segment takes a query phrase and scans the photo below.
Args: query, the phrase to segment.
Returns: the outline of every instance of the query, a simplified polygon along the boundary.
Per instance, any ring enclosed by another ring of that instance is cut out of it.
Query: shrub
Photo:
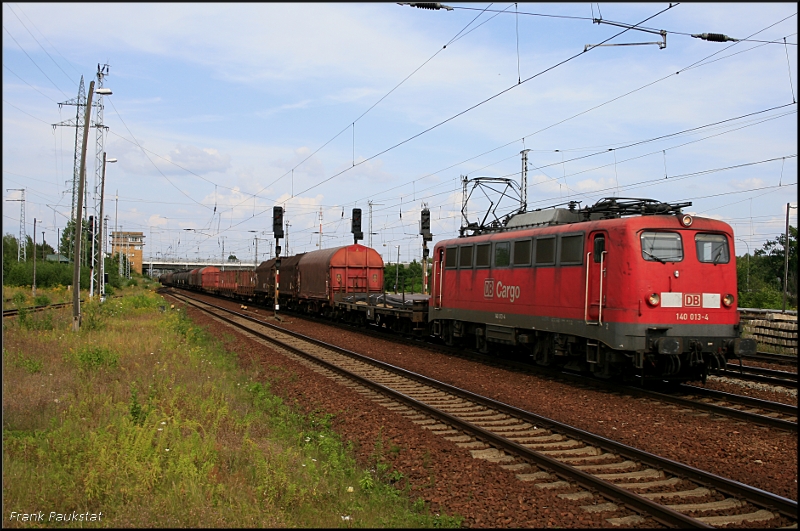
[[[47,295],[43,294],[35,297],[34,301],[34,305],[37,306],[46,306],[50,305],[52,301],[51,300]]]
[[[83,369],[91,369],[101,367],[116,368],[119,362],[119,357],[117,353],[107,347],[89,346],[85,346],[78,350],[77,357],[79,364]]]

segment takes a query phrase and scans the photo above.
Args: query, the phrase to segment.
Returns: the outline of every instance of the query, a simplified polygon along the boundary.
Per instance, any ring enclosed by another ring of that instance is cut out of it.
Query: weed
[[[105,323],[103,318],[101,306],[99,302],[100,301],[90,300],[81,307],[81,329],[90,331],[103,329]]]
[[[12,297],[12,301],[19,310],[21,308],[20,307],[24,305],[27,299],[26,295],[22,292],[21,291],[17,291]]]
[[[359,480],[359,485],[364,492],[368,492],[375,488],[375,482],[370,471],[369,470],[365,470],[362,476]]]
[[[30,374],[34,374],[40,372],[43,368],[43,362],[40,360],[36,360],[29,357],[20,355],[18,359],[14,363],[15,366],[22,368]]]
[[[112,368],[116,368],[119,363],[119,357],[117,353],[110,349],[105,347],[91,346],[84,346],[77,351],[77,359],[79,364],[82,369],[87,370],[103,367]]]
[[[37,296],[34,298],[34,305],[37,306],[46,306],[50,305],[52,301],[51,300],[46,294],[42,294]]]

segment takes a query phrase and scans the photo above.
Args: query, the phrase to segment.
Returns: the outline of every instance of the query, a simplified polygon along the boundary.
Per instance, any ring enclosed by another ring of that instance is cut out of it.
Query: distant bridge
[[[252,262],[230,261],[225,261],[209,259],[204,260],[200,259],[190,260],[154,258],[143,258],[142,265],[144,274],[156,277],[165,273],[212,266],[216,267],[222,270],[241,270],[254,269],[256,265]]]

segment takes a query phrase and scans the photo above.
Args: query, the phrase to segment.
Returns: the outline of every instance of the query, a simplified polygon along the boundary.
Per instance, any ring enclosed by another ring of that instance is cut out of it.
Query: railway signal
[[[280,257],[281,248],[279,244],[281,239],[284,235],[283,224],[283,208],[279,206],[275,206],[273,209],[273,231],[276,242],[275,281],[274,304],[274,315],[277,320],[278,318],[279,302],[279,274],[281,262]]]
[[[361,227],[362,212],[360,208],[355,208],[352,210],[351,227],[351,231],[354,237],[354,243],[357,244],[359,240],[363,240],[363,233]]]
[[[283,208],[279,206],[275,206],[273,209],[273,232],[276,239],[282,238],[284,236],[283,221]]]
[[[419,233],[423,238],[422,262],[423,274],[423,294],[427,294],[428,290],[427,258],[429,257],[429,250],[427,247],[427,242],[432,240],[432,235],[430,231],[430,210],[425,206],[421,211],[420,231]]]

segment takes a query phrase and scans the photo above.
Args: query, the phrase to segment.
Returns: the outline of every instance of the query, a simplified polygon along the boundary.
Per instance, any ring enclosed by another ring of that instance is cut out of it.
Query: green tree
[[[18,239],[10,233],[6,233],[3,237],[2,248],[3,246],[3,277],[6,278],[12,265],[17,262],[18,252]]]
[[[739,294],[739,307],[773,309],[782,308],[783,300],[783,287],[785,252],[785,235],[781,234],[776,239],[766,241],[761,249],[755,250],[752,256],[745,255],[737,258],[737,271]],[[787,307],[797,308],[797,277],[798,259],[797,228],[789,226],[789,259],[787,287]]]

